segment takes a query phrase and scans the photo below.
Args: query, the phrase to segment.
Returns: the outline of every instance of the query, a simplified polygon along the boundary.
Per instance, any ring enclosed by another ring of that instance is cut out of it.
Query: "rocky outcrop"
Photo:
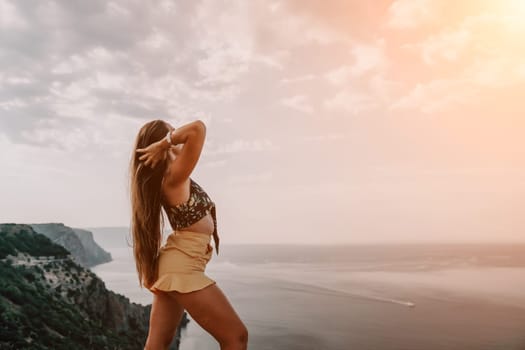
[[[94,239],[92,232],[84,229],[76,228],[72,228],[74,232],[80,240],[86,252],[88,252],[90,261],[93,265],[108,262],[112,260],[111,254],[103,249],[98,245]]]
[[[111,261],[111,254],[103,250],[94,240],[91,232],[83,229],[67,227],[62,223],[44,223],[42,224],[30,224],[31,227],[37,232],[46,236],[54,242],[62,246],[72,253],[74,260],[84,267],[91,267],[103,263]]]
[[[0,349],[143,349],[148,331],[151,305],[145,306],[131,302],[128,298],[108,290],[103,282],[93,272],[74,261],[71,253],[45,236],[34,231],[32,225],[16,224],[0,224],[0,320]],[[178,331],[178,337],[170,349],[177,349],[180,337],[180,328],[185,326],[188,321],[186,312]]]

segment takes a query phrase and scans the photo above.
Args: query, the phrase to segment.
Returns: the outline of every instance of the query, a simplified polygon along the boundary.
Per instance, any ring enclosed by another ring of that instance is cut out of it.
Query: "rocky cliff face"
[[[130,302],[128,298],[108,290],[103,282],[90,270],[85,268],[74,261],[70,252],[33,230],[32,225],[16,224],[0,224],[0,349],[143,349],[148,330],[151,305],[145,306]],[[185,313],[181,327],[185,326],[188,321]]]
[[[87,230],[78,228],[72,228],[73,231],[80,240],[86,252],[90,255],[89,260],[94,265],[103,263],[108,262],[112,260],[110,252],[107,252],[98,245],[94,239],[93,233]]]
[[[94,241],[92,233],[90,231],[68,227],[61,223],[46,223],[42,224],[30,224],[33,230],[48,237],[54,242],[64,247],[71,252],[75,261],[85,267],[91,267],[103,263],[108,262],[112,260],[110,253],[105,251]]]

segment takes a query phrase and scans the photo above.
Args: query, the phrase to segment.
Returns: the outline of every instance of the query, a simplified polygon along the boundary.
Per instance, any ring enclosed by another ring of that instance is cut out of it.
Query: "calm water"
[[[262,350],[400,349],[480,349],[525,350],[525,245],[386,245],[364,246],[234,245],[221,244],[221,256],[214,255],[205,272],[216,280],[247,326],[250,334],[249,349]],[[119,246],[119,240],[94,230],[96,240],[113,254],[114,261],[91,269],[104,280],[108,288],[127,296],[133,301],[145,304],[152,303],[152,294],[138,287],[131,248],[127,248],[125,241]],[[181,350],[198,350],[219,349],[217,342],[192,319],[182,335]]]

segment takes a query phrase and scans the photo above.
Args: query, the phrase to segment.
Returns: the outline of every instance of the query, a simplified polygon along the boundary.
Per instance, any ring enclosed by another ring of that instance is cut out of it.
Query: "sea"
[[[214,253],[206,268],[206,274],[215,280],[247,327],[249,334],[248,349],[253,350],[480,350],[525,350],[525,244],[494,243],[472,244],[339,244],[330,245],[248,244],[231,244],[221,241],[220,254]],[[131,301],[145,305],[152,303],[153,295],[147,290],[139,287],[127,230],[123,228],[87,228],[94,233],[96,242],[112,254],[113,261],[91,268],[105,283],[107,288],[128,297]],[[218,342],[192,319],[190,314],[190,321],[181,334],[180,350],[214,350],[220,348]]]

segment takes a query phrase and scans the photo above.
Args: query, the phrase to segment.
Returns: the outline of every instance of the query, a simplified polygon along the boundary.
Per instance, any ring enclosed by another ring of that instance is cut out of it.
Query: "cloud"
[[[418,84],[406,95],[394,102],[389,106],[389,110],[412,109],[418,110],[426,114],[430,114],[438,112],[442,112],[451,108],[474,103],[478,90],[475,86],[471,85],[468,81],[460,79],[439,79],[424,83]]]
[[[215,161],[204,161],[202,165],[203,166],[209,168],[213,168],[222,167],[226,165],[228,161],[224,160],[217,160]]]
[[[356,76],[358,76],[372,70],[382,68],[386,63],[386,58],[383,49],[384,43],[384,39],[378,40],[376,45],[360,45],[362,44],[353,45],[351,50],[354,58],[354,63],[351,69],[351,73]]]
[[[17,8],[17,7],[8,1],[2,1],[0,4],[0,29],[5,30],[17,30],[26,29],[29,23],[22,17]]]
[[[307,75],[303,75],[289,78],[282,78],[280,81],[280,83],[285,84],[289,84],[306,82],[314,80],[318,78],[316,75],[312,74],[305,74]]]
[[[378,104],[376,103],[371,95],[351,90],[352,89],[344,89],[337,93],[332,97],[327,99],[323,102],[323,106],[328,110],[342,110],[349,113],[351,115],[358,115],[364,112],[377,108]]]
[[[322,142],[332,140],[338,140],[342,139],[347,135],[344,133],[339,133],[333,133],[314,135],[306,136],[301,139],[307,142]]]
[[[388,10],[388,26],[397,29],[413,29],[436,19],[437,15],[436,0],[395,0],[390,6]]]
[[[313,113],[313,108],[305,95],[296,95],[294,96],[281,99],[281,103],[286,106],[293,109],[303,113],[309,114]]]
[[[253,63],[277,66],[270,55],[254,55],[253,50],[253,34],[247,7],[240,1],[232,2],[227,9],[212,1],[181,3],[161,2],[156,7],[140,2],[131,4],[123,1],[57,2],[41,2],[30,6],[26,3],[3,1],[0,26],[11,29],[0,32],[0,64],[11,69],[0,74],[0,124],[2,132],[17,142],[39,142],[44,148],[53,135],[75,139],[76,128],[85,126],[86,122],[108,115],[125,118],[131,117],[143,120],[173,115],[206,115],[203,104],[234,99],[240,92],[240,80]],[[34,130],[41,119],[68,120],[58,129]],[[55,146],[66,145],[58,141]]]
[[[385,53],[385,39],[381,38],[376,40],[373,44],[354,43],[349,50],[354,61],[350,64],[345,64],[338,67],[323,74],[326,81],[337,88],[334,95],[325,97],[323,105],[328,111],[341,110],[355,115],[375,109],[379,110],[390,103],[394,90],[399,89],[400,84],[386,77],[391,63]]]
[[[334,85],[344,85],[349,83],[353,79],[371,71],[382,70],[382,71],[386,68],[387,60],[384,50],[384,39],[380,39],[375,45],[359,44],[357,43],[353,44],[350,50],[353,58],[353,63],[350,65],[344,65],[330,71],[323,76]]]
[[[514,49],[524,48],[519,43],[519,38],[522,33],[512,33],[512,25],[515,22],[513,16],[490,13],[480,13],[476,15],[469,15],[464,17],[455,25],[449,26],[445,25],[436,33],[432,33],[419,42],[415,43],[407,43],[402,45],[403,48],[419,51],[425,63],[430,65],[434,65],[445,62],[452,62],[467,59],[481,55],[494,54],[501,52],[509,53],[510,49],[509,45],[516,45]]]
[[[328,72],[324,75],[326,79],[330,82],[335,85],[340,85],[347,84],[352,75],[353,75],[352,70],[352,66],[346,65],[337,68]]]
[[[237,185],[240,184],[253,184],[269,182],[273,177],[273,171],[265,171],[260,173],[248,174],[238,174],[230,176],[228,179],[229,184],[233,184]]]
[[[516,19],[514,15],[492,12],[488,13],[482,12],[476,15],[466,16],[454,26],[447,26],[439,30],[438,34],[431,34],[417,43],[404,44],[404,48],[412,50],[421,55],[425,63],[434,70],[427,80],[416,84],[404,95],[390,105],[390,110],[407,109],[417,110],[426,113],[442,112],[460,106],[480,104],[480,96],[492,90],[513,87],[525,83],[524,75],[520,71],[522,64],[522,58],[525,53],[525,43],[521,40],[523,32],[517,31],[515,27]]]
[[[430,65],[437,64],[444,60],[450,62],[457,61],[462,53],[464,52],[471,37],[471,32],[463,28],[459,30],[445,30],[438,34],[428,38],[419,46],[421,50],[424,62]]]
[[[205,151],[206,155],[212,155],[227,154],[243,152],[253,152],[270,151],[274,151],[279,149],[270,139],[265,138],[263,139],[255,139],[251,140],[239,139],[233,141],[233,142],[225,144],[215,145],[215,142],[210,142],[210,147]]]

